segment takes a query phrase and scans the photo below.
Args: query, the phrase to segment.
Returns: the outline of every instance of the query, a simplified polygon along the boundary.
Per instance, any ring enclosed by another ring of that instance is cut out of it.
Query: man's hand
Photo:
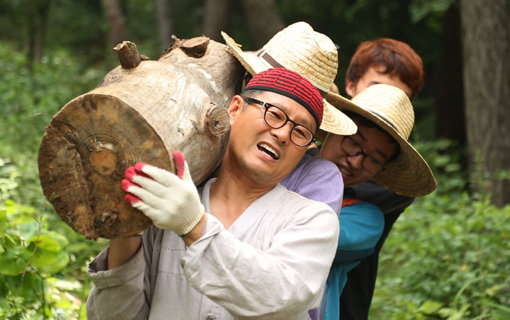
[[[122,181],[122,187],[127,192],[125,200],[135,208],[140,210],[153,221],[154,225],[160,228],[171,230],[180,235],[184,235],[190,232],[199,222],[202,218],[205,212],[204,208],[200,201],[199,195],[190,175],[188,166],[181,151],[176,151],[173,155],[176,174],[173,174],[165,170],[143,163],[138,163],[126,170],[125,177]]]

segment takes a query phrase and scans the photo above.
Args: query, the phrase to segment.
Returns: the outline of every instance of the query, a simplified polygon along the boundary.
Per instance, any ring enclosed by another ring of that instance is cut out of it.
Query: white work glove
[[[176,151],[173,155],[174,163],[176,170],[176,174],[167,171],[141,162],[127,169],[125,173],[125,179],[122,180],[122,188],[127,192],[125,199],[131,206],[141,211],[153,221],[154,225],[162,229],[166,229],[171,230],[181,236],[187,234],[198,224],[205,212],[204,208],[200,201],[199,195],[190,175],[188,166],[181,151]]]

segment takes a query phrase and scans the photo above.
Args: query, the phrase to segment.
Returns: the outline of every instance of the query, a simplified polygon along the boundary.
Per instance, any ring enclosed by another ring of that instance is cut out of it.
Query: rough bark
[[[489,183],[489,189],[493,204],[502,205],[510,202],[510,180],[498,179],[499,172],[510,169],[510,113],[508,112],[510,100],[510,57],[509,2],[505,0],[494,0],[489,2],[481,0],[461,0],[461,22],[463,33],[464,84],[465,90],[467,134],[468,146],[472,163],[470,172],[483,174],[472,177],[475,182],[487,176]]]
[[[89,238],[112,238],[132,235],[148,227],[151,221],[138,211],[125,204],[121,182],[125,170],[137,162],[144,162],[173,171],[172,152],[180,149],[187,159],[192,177],[196,184],[200,183],[218,166],[226,146],[229,118],[226,109],[232,96],[237,93],[244,69],[228,52],[225,45],[211,41],[206,36],[187,40],[176,40],[171,49],[160,57],[158,61],[142,60],[138,66],[131,68],[118,67],[109,72],[98,87],[68,102],[53,118],[45,132],[40,146],[38,163],[41,183],[45,196],[52,204],[63,220],[79,233]]]
[[[171,36],[173,33],[174,28],[173,25],[173,14],[172,5],[169,0],[156,0],[156,17],[158,28],[158,40],[160,49],[167,49],[171,41]]]
[[[253,45],[258,49],[262,47],[272,36],[285,27],[285,25],[279,13],[274,0],[243,0],[245,15],[252,38],[254,41]]]
[[[227,32],[229,28],[230,16],[230,0],[206,0],[204,8],[203,27],[204,35],[209,37],[214,40],[219,42],[223,42],[221,35],[221,31]]]

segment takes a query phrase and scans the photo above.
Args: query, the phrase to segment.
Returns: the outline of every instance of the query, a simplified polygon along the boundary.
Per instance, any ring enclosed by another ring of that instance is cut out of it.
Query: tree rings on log
[[[79,97],[72,101],[55,116],[46,130],[39,151],[39,171],[44,193],[64,221],[74,228],[73,229],[89,238],[105,237],[110,238],[133,235],[147,228],[151,223],[150,219],[123,201],[117,201],[125,196],[120,183],[126,168],[141,161],[172,171],[169,155],[164,144],[149,124],[133,109],[121,101],[111,96],[93,94]]]

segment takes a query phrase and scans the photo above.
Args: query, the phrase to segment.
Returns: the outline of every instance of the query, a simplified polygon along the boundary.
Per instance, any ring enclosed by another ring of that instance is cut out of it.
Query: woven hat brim
[[[338,109],[333,106],[324,98],[324,111],[322,121],[320,126],[320,130],[326,131],[334,134],[341,135],[351,135],[357,133],[357,127],[353,120],[351,119],[345,114]]]
[[[419,153],[409,144],[401,141],[399,141],[401,155],[396,160],[392,161],[385,166],[385,169],[373,177],[372,180],[390,190],[392,190],[398,194],[405,196],[412,197],[424,196],[434,191],[437,187],[437,183],[431,170],[427,163]]]
[[[334,134],[341,135],[351,135],[357,133],[357,127],[355,123],[344,113],[340,111],[349,108],[358,107],[347,99],[341,95],[330,92],[327,95],[327,99],[325,99],[325,108],[323,120],[321,124],[320,129]]]
[[[250,74],[253,75],[266,70],[272,68],[268,63],[256,56],[256,52],[248,51],[244,52],[241,48],[241,45],[236,43],[229,35],[222,31],[221,34],[224,39],[226,44],[230,51],[241,63]]]
[[[322,121],[320,127],[321,130],[340,135],[351,135],[357,132],[357,126],[348,116],[341,112],[341,108],[332,106],[329,102],[324,99],[324,109]],[[257,52],[251,51],[242,51],[241,46],[234,41],[229,35],[222,31],[221,33],[230,51],[241,63],[250,74],[254,75],[260,72],[273,68],[268,62],[258,57]],[[349,103],[350,103],[347,99],[343,98]]]
[[[437,184],[433,174],[428,164],[415,148],[391,126],[386,122],[372,113],[352,103],[342,105],[343,110],[355,113],[375,123],[396,140],[400,147],[400,152],[398,157],[386,165],[384,170],[374,176],[372,180],[388,189],[405,196],[412,197],[424,196],[435,190]],[[340,99],[330,92],[327,96],[327,100],[334,103]]]

